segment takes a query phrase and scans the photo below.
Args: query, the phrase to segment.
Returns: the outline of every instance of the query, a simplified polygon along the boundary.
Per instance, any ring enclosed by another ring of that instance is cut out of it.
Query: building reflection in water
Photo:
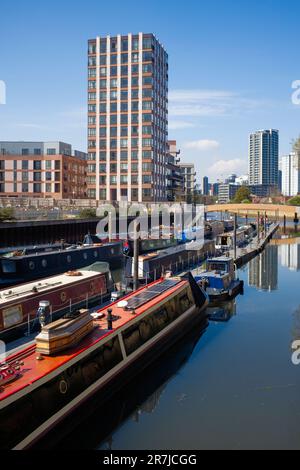
[[[293,271],[300,271],[300,244],[294,243],[296,244],[284,244],[279,246],[279,252],[281,264],[281,266],[286,267]]]
[[[273,291],[278,289],[278,246],[274,245],[270,245],[259,255],[253,259],[249,262],[248,283],[250,287],[255,287],[260,290],[267,291]]]

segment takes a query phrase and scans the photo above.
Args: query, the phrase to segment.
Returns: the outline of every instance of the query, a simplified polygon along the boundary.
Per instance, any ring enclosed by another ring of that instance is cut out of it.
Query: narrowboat
[[[39,249],[27,251],[15,251],[9,252],[0,256],[0,288],[3,288],[43,278],[60,274],[68,270],[80,269],[97,261],[105,262],[109,263],[111,270],[118,268],[123,265],[123,260],[122,241],[103,244],[99,243],[90,246],[76,245],[52,249]]]
[[[210,303],[223,302],[235,298],[238,294],[243,292],[243,281],[236,278],[235,274],[234,259],[227,257],[222,257],[207,259],[207,270],[199,275],[195,276],[196,281],[206,292],[209,295]]]
[[[36,339],[36,343],[14,353],[6,358],[6,362],[1,364],[0,381],[0,448],[5,449],[24,449],[32,447],[42,437],[96,393],[110,393],[114,383],[126,381],[129,376],[134,376],[197,325],[207,320],[205,309],[208,303],[207,294],[199,287],[190,273],[184,277],[161,279],[128,295],[122,300],[98,311],[91,320],[89,312],[83,310],[51,324],[42,326],[41,332]]]
[[[242,247],[248,244],[255,235],[256,233],[256,229],[254,224],[249,224],[251,225],[247,225],[239,227],[236,232],[236,243],[237,247]],[[226,232],[219,234],[216,238],[216,250],[228,251],[234,248],[234,231],[230,232]]]
[[[8,289],[0,290],[0,340],[7,342],[17,338],[25,334],[30,334],[39,327],[37,313],[39,307],[39,303],[46,299],[49,303],[49,313],[53,320],[65,314],[71,309],[85,306],[89,307],[103,301],[108,300],[113,289],[113,282],[108,263],[93,263],[95,264],[88,268],[76,271],[70,271],[63,274],[24,284]]]
[[[195,241],[178,246],[174,248],[170,248],[165,250],[152,252],[139,256],[139,262],[138,266],[139,278],[141,282],[146,282],[155,280],[162,276],[167,271],[174,273],[186,271],[205,260],[209,254],[210,256],[215,253],[215,248],[214,241],[207,241],[199,242]],[[126,260],[126,275],[128,281],[134,276],[134,265],[132,257]]]

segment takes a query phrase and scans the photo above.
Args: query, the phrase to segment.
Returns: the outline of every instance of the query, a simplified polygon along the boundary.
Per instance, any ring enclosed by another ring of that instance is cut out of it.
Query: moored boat
[[[236,278],[233,258],[224,256],[207,260],[207,270],[199,275],[195,276],[196,281],[206,292],[209,295],[210,303],[223,302],[235,298],[238,294],[243,292],[243,281]]]
[[[111,387],[115,380],[125,377],[129,373],[151,362],[195,325],[206,320],[205,309],[208,303],[208,298],[204,291],[200,288],[189,273],[185,278],[161,279],[127,296],[120,302],[111,304],[109,308],[101,309],[93,322],[93,329],[78,343],[72,346],[72,336],[68,337],[67,349],[53,355],[37,352],[35,345],[25,348],[8,357],[3,365],[15,371],[17,377],[11,383],[0,383],[0,446],[4,449],[11,448],[20,449],[29,448],[65,417],[96,393]],[[79,331],[75,327],[75,335]],[[66,333],[66,323],[63,331]]]
[[[109,268],[108,263],[95,263],[90,267],[76,271],[71,271],[63,274],[24,284],[8,289],[0,290],[0,340],[7,341],[14,339],[27,333],[34,331],[39,325],[37,314],[40,302],[46,299],[49,303],[49,314],[51,314],[51,320],[55,320],[69,311],[83,307],[90,307],[105,300],[109,300],[110,294],[113,289],[113,282]]]

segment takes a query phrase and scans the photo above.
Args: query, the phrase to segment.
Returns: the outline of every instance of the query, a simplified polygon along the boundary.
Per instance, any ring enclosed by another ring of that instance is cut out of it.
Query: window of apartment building
[[[134,147],[138,147],[139,140],[136,138],[132,138],[131,141],[131,145],[134,149]]]
[[[150,76],[146,76],[144,77],[143,78],[143,85],[148,86],[148,85],[152,85],[153,83],[153,78]]]
[[[88,131],[88,136],[91,137],[95,137],[96,135],[96,129],[94,128],[89,128]]]
[[[100,173],[105,173],[106,171],[106,164],[101,164],[100,163],[99,168]]]
[[[124,54],[122,54],[121,57],[121,63],[124,64],[128,63],[128,54],[126,53]]]
[[[138,196],[138,189],[135,189],[135,188],[131,190],[132,198],[132,200],[137,200]]]
[[[0,183],[0,193],[4,193],[5,191],[5,183]]]
[[[153,105],[152,101],[143,101],[142,105],[142,109],[145,110],[151,110],[153,109]]]
[[[142,140],[142,143],[143,147],[148,147],[153,146],[153,139],[146,138]]]
[[[99,194],[100,199],[102,200],[106,200],[106,189],[100,189]]]
[[[117,50],[117,39],[113,38],[112,37],[110,45],[111,49],[111,52],[116,52]]]
[[[143,163],[142,166],[142,170],[145,171],[149,171],[149,172],[153,170],[153,166],[152,163]]]
[[[28,170],[28,164],[29,166],[28,160],[22,160],[22,170]]]
[[[41,183],[34,183],[33,186],[33,192],[36,193],[41,193]]]
[[[143,54],[143,62],[147,62],[152,61],[153,57],[153,52],[151,51],[152,52],[148,51],[144,51]]]
[[[45,173],[45,177],[46,181],[51,181],[52,177],[52,173],[48,171]]]
[[[138,114],[132,114],[131,119],[132,123],[138,123],[139,119],[138,120],[139,116]]]
[[[139,131],[139,127],[137,126],[132,126],[132,135],[138,135]]]
[[[94,104],[89,104],[88,107],[88,112],[95,113],[96,113],[96,105]]]
[[[121,78],[121,88],[127,88],[128,86],[128,79],[126,78]]]
[[[60,170],[60,161],[59,160],[55,160],[55,170]]]
[[[138,164],[136,163],[132,163],[131,166],[131,170],[133,173],[137,173],[138,171]]]
[[[110,104],[110,112],[112,113],[116,113],[117,111],[117,104],[118,103],[114,102]]]
[[[110,130],[110,136],[112,137],[116,137],[117,135],[117,127],[111,127]]]
[[[105,67],[100,67],[100,76],[105,77],[107,74],[107,68]]]
[[[1,183],[3,181],[5,181],[5,173],[4,172],[0,172],[0,179]]]
[[[111,70],[110,71],[111,77],[116,77],[117,75],[117,67],[115,66],[111,66]]]
[[[41,181],[41,172],[34,172],[34,181]]]
[[[93,80],[91,81],[92,80],[88,81],[88,89],[95,89],[96,87],[96,81]]]
[[[111,151],[110,154],[110,160],[112,161],[116,161],[117,159],[117,152],[115,151]]]
[[[138,176],[136,175],[132,175],[131,180],[132,185],[137,185],[138,183]]]
[[[96,197],[96,190],[94,189],[89,188],[87,191],[87,195],[90,199],[91,198],[95,199]]]
[[[107,59],[106,55],[101,55],[100,58],[100,65],[106,65],[107,63]]]
[[[60,172],[55,172],[55,181],[60,181],[61,177],[60,176]]]
[[[126,114],[121,114],[121,124],[127,124],[128,122],[128,115]]]
[[[128,103],[126,102],[121,102],[121,112],[127,112],[128,110]]]
[[[23,193],[27,193],[29,188],[29,187],[28,183],[22,183],[22,191]]]
[[[138,87],[139,83],[139,77],[135,76],[132,76],[132,80],[131,81],[132,87]]]
[[[138,151],[134,150],[131,152],[131,159],[134,160],[138,160]]]
[[[118,81],[116,81],[118,80],[114,78],[110,80],[110,87],[113,88],[117,88]]]
[[[120,183],[123,184],[127,184],[128,180],[128,179],[127,175],[121,175],[120,178]]]
[[[112,173],[116,173],[117,171],[117,164],[113,163],[115,164],[110,164],[110,172]]]
[[[139,102],[137,101],[133,101],[132,104],[132,111],[138,111],[139,109]]]
[[[97,124],[96,123],[96,117],[94,116],[89,116],[88,119],[88,124],[93,125]]]
[[[151,197],[152,193],[152,190],[149,188],[144,188],[142,191],[142,196],[145,197]]]
[[[88,77],[91,78],[95,78],[96,76],[96,68],[90,68],[88,71]]]
[[[34,155],[41,155],[41,149],[39,148],[35,148],[34,151]]]
[[[87,183],[90,184],[95,184],[96,182],[96,176],[90,176],[88,177],[87,178]]]
[[[110,57],[110,64],[112,65],[116,65],[117,63],[117,54],[112,54]]]
[[[144,89],[143,90],[143,98],[151,98],[153,96],[153,92],[152,89],[146,88]]]
[[[17,170],[18,161],[16,160],[13,161],[13,166],[14,170]]]
[[[106,116],[104,115],[100,115],[100,120],[99,118],[100,125],[106,125]],[[95,123],[96,125],[96,122]]]
[[[142,129],[142,133],[145,134],[152,134],[153,129],[151,125],[147,125],[149,126],[143,126]]]
[[[117,115],[111,115],[110,118],[110,124],[115,125],[117,124]]]
[[[100,175],[99,179],[100,185],[106,185],[106,176]]]
[[[128,128],[124,126],[122,126],[121,129],[121,136],[123,137],[127,137],[128,133]]]
[[[22,174],[22,181],[28,181],[29,177],[28,171],[23,171]]]
[[[88,59],[88,66],[96,66],[96,57],[92,56],[91,55]]]
[[[137,89],[133,89],[131,95],[132,100],[134,100],[139,98],[139,90]]]
[[[112,149],[116,149],[117,147],[117,140],[115,139],[111,139],[110,142],[110,148]]]
[[[60,191],[60,183],[55,183],[55,193],[59,193]]]
[[[131,70],[132,70],[132,74],[134,75],[139,73],[139,66],[135,64],[133,64]]]
[[[101,151],[99,154],[99,157],[100,161],[106,161],[106,153],[105,151]],[[94,160],[96,160],[96,153],[95,156],[93,159]]]
[[[139,59],[139,54],[138,52],[134,52],[133,54],[132,52],[132,63],[138,63]]]
[[[99,97],[100,95],[100,100],[102,101],[106,101],[107,95],[106,91],[104,92],[105,91],[101,91]]]
[[[101,79],[100,82],[100,89],[106,89],[107,85],[107,80],[105,79]]]
[[[39,160],[35,160],[33,164],[33,166],[34,170],[41,170],[41,161]]]
[[[121,148],[127,148],[128,146],[128,139],[120,139],[120,144]]]
[[[117,100],[117,92],[116,90],[112,90],[110,93],[110,98],[111,102],[113,100]]]
[[[152,122],[152,113],[143,113],[142,118],[143,122]]]
[[[121,68],[121,75],[123,76],[127,76],[128,74],[128,66],[126,65],[122,65]]]
[[[100,137],[106,137],[106,128],[104,127],[100,127]]]
[[[54,148],[48,148],[47,151],[47,155],[56,155],[56,149]]]
[[[5,168],[5,160],[0,160],[0,170],[4,170]]]
[[[27,148],[22,148],[21,154],[24,155],[29,155],[29,149]]]
[[[117,184],[117,177],[113,175],[110,177],[110,184]]]
[[[52,161],[50,160],[46,160],[45,162],[45,166],[46,170],[48,170],[52,168]]]
[[[152,38],[150,37],[144,37],[143,40],[143,49],[152,49]]]
[[[122,90],[121,93],[121,100],[128,100],[128,91],[126,90]]]
[[[100,113],[106,113],[107,109],[107,107],[106,103],[100,103],[99,108]],[[96,109],[95,107],[95,111],[96,113]]]
[[[125,161],[126,160],[128,159],[128,152],[126,151],[121,151],[121,160]]]
[[[132,40],[132,50],[134,51],[138,51],[139,49],[139,39],[138,37],[134,37]]]
[[[101,39],[100,40],[100,53],[106,53],[107,49],[107,42],[105,38]]]
[[[125,52],[128,51],[128,39],[122,39],[121,42],[121,49],[122,53],[124,50]]]
[[[142,178],[142,182],[146,184],[151,184],[152,182],[152,176],[150,175],[143,175]]]
[[[127,172],[128,170],[128,164],[126,163],[121,163],[120,168],[121,168],[121,172]]]

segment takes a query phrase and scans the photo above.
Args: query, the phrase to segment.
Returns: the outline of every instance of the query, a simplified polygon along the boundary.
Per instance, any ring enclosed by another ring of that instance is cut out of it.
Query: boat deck
[[[94,330],[77,345],[55,356],[42,356],[42,360],[37,360],[38,355],[36,352],[35,344],[22,349],[16,353],[7,357],[7,363],[12,365],[21,360],[22,364],[19,377],[14,381],[5,385],[0,388],[0,408],[1,406],[1,401],[23,389],[44,377],[74,358],[117,330],[155,305],[186,285],[187,281],[179,279],[173,281],[173,288],[170,284],[170,280],[164,280],[160,279],[123,298],[122,301],[126,300],[130,306],[136,303],[137,307],[131,307],[135,310],[126,310],[118,306],[119,301],[109,305],[112,310],[112,314],[115,319],[113,323],[113,330],[107,330],[107,320],[106,315],[108,306],[97,311],[104,314],[103,318],[94,321]],[[164,283],[171,287],[154,296],[150,289],[157,289],[157,293]]]

